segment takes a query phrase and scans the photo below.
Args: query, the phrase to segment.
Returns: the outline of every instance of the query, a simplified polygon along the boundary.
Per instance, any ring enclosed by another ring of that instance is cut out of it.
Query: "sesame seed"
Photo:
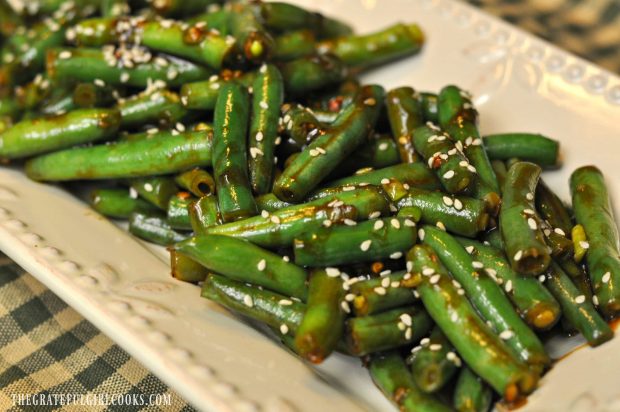
[[[470,146],[472,144],[473,138],[470,136],[468,136],[465,140],[465,146]]]
[[[147,183],[144,186],[144,190],[148,192],[152,192],[154,189],[152,185],[153,184]]]
[[[409,141],[409,140],[406,136],[402,136],[398,138],[398,140],[399,144],[404,145],[406,145]]]
[[[390,278],[386,277],[382,279],[381,284],[382,287],[387,288],[390,286]]]
[[[266,267],[266,261],[265,259],[261,259],[258,263],[257,265],[257,269],[260,271],[264,271]]]
[[[491,268],[485,268],[485,272],[491,277],[495,279],[497,275],[497,271],[495,269]]]
[[[280,332],[284,335],[286,335],[288,333],[289,329],[287,325],[285,324],[281,324],[280,327]]]
[[[437,227],[443,231],[446,231],[446,228],[444,224],[440,221],[439,220],[436,224]]]
[[[386,293],[386,289],[382,287],[376,287],[373,289],[376,294],[381,295],[385,295]]]
[[[447,180],[448,180],[454,177],[455,176],[455,172],[452,170],[450,170],[443,174],[443,178]]]
[[[378,146],[379,150],[383,151],[387,150],[389,145],[387,145],[389,144],[384,142],[382,143]]]
[[[544,283],[546,279],[545,275],[543,274],[544,275],[540,275],[538,278],[538,279],[540,283]]]
[[[472,254],[474,250],[474,246],[470,245],[471,246],[466,246],[465,249],[469,254]]]
[[[467,166],[467,168],[470,172],[475,173],[476,173],[477,169],[472,165],[468,165],[470,166]]]
[[[400,287],[400,282],[398,281],[394,281],[389,285],[393,288],[397,288]]]
[[[212,83],[210,86],[211,89],[216,90],[220,88],[220,83]]]
[[[244,304],[249,307],[253,307],[254,304],[253,301],[252,297],[249,295],[245,295],[243,299]]]
[[[71,58],[72,55],[70,51],[65,50],[65,51],[60,52],[58,56],[59,59],[67,59]]]
[[[505,290],[507,293],[511,292],[513,287],[512,284],[512,280],[508,280],[505,285]]]
[[[400,226],[400,221],[397,219],[391,219],[390,223],[392,224],[390,225],[396,229],[400,229],[401,225]]]
[[[370,240],[364,240],[360,245],[360,249],[363,251],[368,251],[371,245],[372,241]]]
[[[440,344],[431,344],[429,347],[430,350],[433,351],[438,351],[442,349],[442,345]]]
[[[430,343],[430,339],[426,337],[426,338],[421,339],[420,341],[420,345],[425,346],[426,346]]]
[[[407,272],[411,272],[413,268],[413,263],[412,261],[408,261],[407,260],[406,265]]]
[[[473,140],[471,144],[475,146],[479,146],[482,145],[482,140],[479,138],[477,138]]]
[[[278,304],[282,306],[288,306],[293,304],[293,301],[288,299],[283,299],[279,300]]]
[[[528,218],[527,222],[530,229],[535,230],[538,228],[537,222],[532,218]]]
[[[407,227],[415,227],[416,225],[416,223],[410,219],[405,219],[404,221],[404,225]]]
[[[405,332],[405,338],[408,340],[412,339],[413,332],[411,328],[407,328]]]
[[[459,166],[466,168],[467,168],[468,165],[469,167],[469,162],[465,160],[459,162]]]
[[[579,244],[583,249],[588,249],[589,247],[589,243],[586,241],[580,241]]]
[[[432,276],[431,276],[429,280],[429,281],[431,284],[435,284],[438,283],[441,277],[441,275],[440,274],[436,274]]]
[[[454,203],[453,199],[447,196],[443,196],[443,202],[448,206],[452,206]]]
[[[384,222],[381,220],[377,220],[374,224],[373,229],[375,230],[379,230],[383,228],[384,226]]]
[[[345,220],[344,218],[344,224],[348,226],[353,226],[357,225],[357,222],[354,220],[346,218]]]
[[[523,254],[523,252],[524,251],[520,250],[516,252],[513,258],[514,261],[518,261],[522,258]]]
[[[604,283],[608,283],[610,281],[611,277],[611,274],[608,270],[602,277],[602,282]]]
[[[364,104],[371,106],[374,106],[376,104],[376,100],[373,98],[368,98],[364,100]]]
[[[413,354],[421,350],[423,348],[420,346],[416,346],[411,349],[411,353]]]
[[[390,258],[396,260],[396,259],[400,259],[402,256],[403,255],[402,252],[395,252],[389,255]]]
[[[347,301],[342,301],[340,304],[340,305],[342,309],[345,313],[351,313],[351,310],[349,305]]]
[[[435,270],[432,268],[425,268],[422,270],[422,274],[426,276],[430,276],[434,274],[435,274]]]
[[[511,339],[514,335],[514,332],[510,330],[506,330],[502,332],[501,332],[499,336],[501,340],[507,340]]]
[[[523,213],[526,214],[530,215],[534,215],[536,213],[531,209],[527,208],[523,210]]]
[[[408,327],[401,321],[400,320],[397,324],[398,329],[402,331],[403,331]]]
[[[343,189],[341,190],[346,191],[351,191],[355,190],[355,186],[345,186],[341,188]]]
[[[256,141],[259,142],[263,140],[263,133],[259,131],[259,132],[256,133],[255,138]]]
[[[349,302],[353,301],[354,300],[355,300],[356,295],[355,295],[351,293],[345,295],[345,300]]]
[[[389,207],[390,211],[394,213],[398,211],[398,209],[392,204],[390,204]]]
[[[280,222],[281,222],[279,217],[275,215],[272,215],[270,219],[271,221],[272,222],[276,224],[280,224]]]
[[[259,104],[259,105],[262,109],[267,110],[268,108],[268,103],[264,101],[261,101]]]
[[[321,154],[315,149],[310,149],[309,152],[310,156],[315,157],[319,156]]]
[[[551,230],[547,229],[544,229],[543,232],[546,237],[549,237],[551,234],[552,233]]]
[[[531,193],[527,193],[526,195],[526,199],[530,201],[534,200],[534,196],[533,193],[529,192]]]
[[[404,313],[400,315],[399,318],[406,326],[412,326],[412,318],[408,313]]]
[[[457,294],[461,296],[465,294],[465,290],[463,289],[458,289],[457,292]]]
[[[380,183],[383,185],[389,184],[390,182],[390,180],[386,178],[383,178]]]
[[[598,306],[599,305],[599,301],[597,296],[595,295],[592,296],[592,301],[594,305]]]
[[[290,257],[286,255],[282,257],[282,260],[285,262],[290,262]]]
[[[472,267],[476,269],[482,269],[484,266],[485,265],[481,262],[477,261],[473,261],[472,263]]]
[[[425,233],[424,229],[419,229],[418,232],[418,236],[421,241],[423,241],[425,236]]]
[[[341,271],[337,268],[333,267],[326,267],[325,270],[326,274],[330,277],[337,277],[341,275]]]
[[[92,82],[96,85],[100,87],[105,87],[105,82],[103,80],[99,79],[96,79]]]
[[[458,318],[458,313],[456,312],[454,312],[452,313],[450,318],[452,322],[457,322]]]
[[[584,303],[586,300],[586,299],[585,295],[580,295],[575,298],[575,303],[580,304]]]
[[[565,232],[560,228],[556,228],[555,227],[554,232],[557,234],[562,236],[566,236]]]
[[[369,219],[373,219],[377,218],[381,216],[381,212],[379,211],[375,211],[369,214]]]
[[[261,212],[261,216],[264,218],[269,218],[270,214],[267,210],[262,210]]]
[[[322,224],[325,227],[330,227],[332,225],[332,221],[328,219],[327,219],[323,221]]]

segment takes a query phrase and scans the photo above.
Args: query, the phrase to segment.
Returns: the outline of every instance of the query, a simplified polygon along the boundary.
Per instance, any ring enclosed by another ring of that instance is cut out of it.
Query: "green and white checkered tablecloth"
[[[0,410],[18,411],[22,410],[47,411],[55,408],[38,406],[13,407],[13,395],[66,394],[90,396],[90,401],[97,396],[128,395],[147,401],[152,398],[166,406],[126,406],[108,407],[109,411],[193,411],[194,409],[136,361],[29,274],[25,273],[5,256],[0,253]],[[604,67],[613,72],[620,73],[620,0],[470,0],[471,3],[483,9]],[[104,406],[76,406],[62,407],[62,411],[106,410]]]

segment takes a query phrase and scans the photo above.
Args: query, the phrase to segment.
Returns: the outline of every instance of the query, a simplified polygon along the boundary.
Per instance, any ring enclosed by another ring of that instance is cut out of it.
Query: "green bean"
[[[316,36],[311,30],[305,29],[284,33],[275,38],[275,44],[273,52],[273,59],[277,61],[287,61],[309,56],[315,53],[315,46]]]
[[[61,149],[84,143],[92,142],[109,138],[117,132],[121,119],[118,111],[105,109],[80,109],[65,114],[34,120],[24,120],[16,124],[11,128],[0,134],[0,158],[11,159],[17,159]]]
[[[433,93],[426,92],[422,92],[420,95],[421,102],[424,121],[427,122],[438,123],[438,100],[439,98],[437,94]]]
[[[484,146],[490,159],[506,160],[515,157],[525,161],[531,162],[543,167],[557,167],[559,164],[559,142],[540,134],[520,133],[507,133],[505,134],[494,134],[483,137]]]
[[[540,167],[528,162],[517,162],[508,171],[503,192],[503,203],[499,218],[499,224],[507,255],[513,269],[522,275],[537,275],[543,272],[548,267],[550,260],[550,255],[544,240],[541,224],[535,212],[534,195],[541,171]]]
[[[460,193],[470,193],[470,190],[476,179],[476,171],[475,167],[471,165],[463,153],[459,148],[458,142],[454,142],[450,137],[435,129],[428,126],[424,126],[416,129],[413,135],[413,143],[416,149],[431,169],[435,171],[445,190],[449,193],[457,194]]]
[[[498,183],[500,187],[500,190],[503,189],[505,182],[507,171],[506,163],[500,160],[491,160],[491,165],[495,173]]]
[[[163,211],[167,210],[170,198],[178,192],[178,188],[172,178],[168,177],[145,177],[131,180],[130,183],[132,189],[136,191],[138,195]]]
[[[201,296],[218,303],[229,309],[264,323],[283,332],[294,334],[301,323],[305,308],[305,304],[290,299],[286,296],[230,279],[226,277],[214,274],[209,274],[203,284]]]
[[[158,1],[150,2],[150,7],[154,9],[158,14],[169,17],[184,17],[191,16],[202,11],[206,11],[209,6],[222,3],[222,0],[160,0]]]
[[[212,76],[209,80],[187,83],[183,85],[180,92],[181,100],[184,106],[190,109],[199,110],[213,110],[215,107],[220,87],[227,82],[233,79],[247,87],[251,86],[256,76],[256,72],[248,72],[236,77],[229,78],[227,77]]]
[[[343,297],[342,280],[339,276],[334,277],[325,269],[316,269],[311,272],[309,282],[307,308],[301,323],[296,333],[295,344],[299,355],[316,364],[321,363],[331,354],[342,337],[345,317],[345,313],[341,307],[341,301]]]
[[[310,92],[319,90],[336,84],[344,80],[347,75],[347,68],[345,64],[335,56],[329,55],[312,55],[285,62],[280,67],[284,81],[286,93],[295,96],[302,96]]]
[[[520,359],[535,368],[547,365],[550,361],[540,340],[518,315],[502,289],[490,276],[481,276],[481,270],[484,266],[482,262],[475,261],[458,241],[449,234],[437,228],[426,226],[422,230],[424,231],[423,242],[433,248],[435,252],[454,277],[463,287],[474,306],[485,320],[489,322],[498,334]]]
[[[263,213],[263,216],[257,216],[209,228],[209,233],[240,237],[267,248],[290,247],[296,237],[308,231],[317,229],[322,226],[329,226],[334,224],[343,223],[345,219],[358,220],[365,220],[370,214],[387,214],[389,210],[389,204],[382,191],[373,187],[366,187],[357,190],[337,193],[306,203],[283,208],[272,213]]]
[[[257,214],[257,208],[251,191],[247,168],[247,134],[249,118],[249,98],[246,90],[240,85],[233,83],[228,83],[222,86],[215,109],[213,155],[213,166],[220,212],[225,223]]]
[[[266,2],[260,4],[260,14],[266,27],[273,30],[285,32],[295,30],[306,29],[311,30],[316,33],[317,37],[324,38],[329,38],[342,36],[351,34],[352,30],[350,26],[338,20],[327,17],[319,13],[306,10],[298,6],[292,4],[281,2]]]
[[[328,125],[324,124],[317,119],[313,111],[300,105],[283,108],[283,122],[285,126],[283,132],[292,139],[300,148],[310,143],[316,138],[325,133],[328,129]]]
[[[403,307],[369,316],[349,318],[346,324],[346,339],[349,350],[355,357],[396,348],[417,342],[430,331],[433,323],[429,316],[423,308],[417,306]]]
[[[171,228],[167,222],[165,216],[155,213],[150,213],[134,212],[129,219],[129,232],[138,237],[147,241],[164,246],[169,246],[186,239],[185,235],[178,232]]]
[[[121,127],[126,128],[141,126],[145,124],[153,123],[165,126],[173,125],[182,119],[187,115],[187,111],[180,102],[179,96],[175,93],[167,90],[157,90],[150,92],[145,92],[118,103],[117,107],[121,114]]]
[[[571,325],[581,332],[591,346],[597,346],[613,338],[614,332],[598,313],[591,301],[584,295],[579,290],[571,280],[555,262],[552,262],[546,276],[545,284],[549,290],[556,298],[559,301],[562,308],[562,313]]]
[[[490,218],[486,211],[484,202],[477,199],[466,197],[456,197],[439,192],[413,188],[403,191],[403,198],[392,198],[399,210],[408,207],[417,207],[421,212],[421,221],[430,224],[434,224],[441,228],[462,236],[474,237],[480,232],[486,229]],[[387,185],[387,193],[391,191],[390,187],[397,186],[393,181]]]
[[[129,141],[91,147],[71,149],[41,156],[30,161],[26,164],[26,173],[32,179],[42,181],[57,181],[126,178],[174,173],[194,167],[211,166],[212,131],[200,131],[198,132],[187,132],[176,135],[165,133],[160,137],[135,141]]]
[[[585,269],[582,265],[576,263],[571,259],[566,259],[562,260],[556,261],[565,273],[570,277],[572,281],[582,294],[590,301],[594,300],[593,297],[592,289],[590,285],[590,281]]]
[[[204,64],[216,70],[221,69],[225,62],[230,59],[234,51],[235,44],[234,39],[225,38],[215,31],[194,26],[184,31],[183,25],[175,22],[164,23],[160,21],[150,21],[141,25],[139,34],[143,45],[153,50],[181,57],[200,64]]]
[[[189,206],[189,216],[192,229],[196,235],[202,235],[207,234],[209,227],[223,223],[220,214],[216,196],[211,194],[202,197]]]
[[[202,197],[211,194],[215,192],[215,182],[211,174],[204,170],[199,168],[195,168],[181,173],[176,176],[175,179],[176,184],[198,197]]]
[[[356,316],[365,316],[374,314],[402,306],[409,306],[417,301],[413,292],[413,286],[410,281],[411,275],[408,276],[406,272],[401,271],[394,273],[390,273],[379,278],[373,278],[356,282],[350,286],[350,293],[353,297],[353,306]],[[402,255],[402,253],[391,256],[395,258]]]
[[[343,161],[326,179],[329,181],[354,174],[361,174],[369,172],[373,169],[381,169],[396,165],[400,162],[400,158],[396,144],[390,136],[379,136],[360,147],[352,154]]]
[[[236,41],[244,56],[249,62],[263,62],[270,56],[274,47],[274,41],[270,34],[266,31],[253,9],[253,5],[249,3],[239,2],[231,3],[230,26],[231,33],[236,39]]]
[[[535,202],[537,210],[541,217],[551,225],[554,231],[558,231],[562,235],[570,238],[571,232],[573,226],[571,216],[565,205],[561,200],[545,183],[542,179],[539,179],[538,184],[536,187]]]
[[[185,282],[196,283],[204,281],[209,273],[208,269],[191,259],[178,253],[174,250],[170,250],[171,273],[174,278]]]
[[[493,398],[492,392],[488,385],[465,365],[459,374],[454,392],[453,405],[457,412],[487,412],[490,410]]]
[[[594,166],[585,166],[575,170],[571,176],[570,184],[573,202],[573,207],[577,223],[582,225],[587,235],[588,247],[586,257],[591,282],[601,310],[604,315],[611,318],[620,312],[620,256],[618,250],[619,238],[616,223],[614,219],[608,191],[602,173]]]
[[[400,58],[415,54],[420,51],[424,42],[424,35],[420,28],[417,24],[405,24],[399,23],[379,31],[365,35],[349,35],[321,42],[318,46],[318,50],[335,54],[348,65],[360,69],[367,69]]]
[[[412,350],[411,361],[411,370],[413,378],[417,385],[423,392],[430,393],[435,393],[444,387],[456,372],[461,365],[461,359],[454,353],[454,349],[439,327],[435,326],[430,335],[428,341],[425,341],[423,345],[416,347]]]
[[[417,236],[416,224],[412,220],[397,218],[384,218],[386,219],[371,220],[351,225],[342,225],[310,230],[295,238],[294,245],[295,261],[298,265],[315,267],[320,266],[339,265],[385,259],[396,253],[402,253],[412,247],[415,243]]]
[[[167,220],[172,228],[182,230],[192,230],[189,214],[189,207],[196,199],[192,197],[190,193],[186,192],[180,192],[169,198],[167,210]]]
[[[535,329],[542,330],[550,329],[559,319],[561,315],[561,309],[557,301],[535,277],[529,277],[521,276],[512,269],[501,250],[470,239],[458,238],[459,243],[467,250],[475,261],[481,262],[484,266],[484,273],[490,277],[503,287],[508,297],[526,323]]]
[[[433,173],[421,162],[405,164],[399,164],[380,169],[365,172],[346,177],[327,183],[325,187],[337,187],[363,185],[380,185],[385,183],[386,179],[392,179],[415,188],[430,190],[435,190],[441,187],[439,182]]]
[[[369,130],[373,128],[379,114],[383,97],[383,89],[379,86],[366,86],[354,103],[346,108],[338,118],[336,125],[323,135],[317,138],[285,169],[280,177],[275,181],[273,191],[280,199],[293,202],[299,202],[310,192],[336,167],[339,162],[352,152],[367,138]]]
[[[463,360],[480,376],[500,394],[509,401],[514,401],[534,390],[539,377],[524,365],[480,317],[469,301],[459,284],[455,284],[433,250],[427,245],[417,245],[409,252],[408,257],[413,273],[420,274],[433,272],[431,276],[420,275],[421,282],[417,289],[424,305],[430,316],[445,334]],[[477,296],[469,294],[470,299]]]
[[[467,93],[455,86],[445,86],[439,94],[439,110],[438,114],[440,126],[455,140],[460,142],[463,147],[463,151],[476,170],[478,178],[475,189],[478,198],[488,198],[491,206],[498,201],[494,200],[501,191],[494,172],[486,153],[477,126],[478,116]]]
[[[406,163],[411,163],[417,161],[419,157],[416,153],[414,148],[413,137],[414,130],[424,124],[421,103],[419,96],[413,88],[409,87],[401,87],[389,91],[386,96],[386,107],[393,137],[398,146],[401,162]]]
[[[76,107],[85,108],[90,108],[105,107],[111,105],[115,100],[114,95],[116,91],[112,88],[108,86],[103,86],[92,83],[80,83],[75,86],[72,98]]]
[[[189,82],[195,82],[213,75],[213,71],[183,60],[170,56],[160,56],[147,62],[125,64],[115,56],[113,51],[87,48],[55,48],[48,53],[47,68],[50,77],[59,81],[70,82],[78,81],[85,82],[99,81],[111,86],[128,86],[144,88],[154,81],[164,82],[169,87],[179,87]]]
[[[132,195],[127,189],[98,189],[91,192],[90,196],[91,206],[98,212],[103,215],[108,217],[125,219],[129,218],[132,213],[139,211],[149,212],[157,210],[154,206],[144,200]]]
[[[213,271],[219,273],[232,279],[264,287],[275,292],[305,300],[307,293],[306,279],[307,275],[305,270],[291,263],[284,261],[281,256],[263,249],[244,240],[227,236],[213,235],[200,235],[186,240],[173,246],[178,253],[185,255]]]
[[[384,394],[389,399],[403,412],[447,412],[451,410],[431,395],[423,393],[416,385],[403,360],[397,352],[390,352],[388,353],[382,353],[371,357],[369,365],[369,371],[374,382]]]
[[[268,193],[272,186],[276,141],[278,134],[277,126],[284,95],[284,88],[281,74],[274,65],[263,65],[259,71],[252,87],[253,91],[252,100],[252,111],[248,142],[250,155],[248,162],[250,184],[254,193],[258,195]]]

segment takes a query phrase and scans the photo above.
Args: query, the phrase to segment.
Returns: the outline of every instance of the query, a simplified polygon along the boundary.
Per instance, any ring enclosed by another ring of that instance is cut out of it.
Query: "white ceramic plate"
[[[243,324],[223,310],[199,297],[199,288],[170,279],[164,250],[144,245],[61,189],[31,182],[19,171],[0,167],[0,248],[201,410],[212,412],[245,411],[395,411],[374,386],[357,360],[334,356],[318,369],[312,369],[250,327]],[[359,31],[369,32],[400,20],[420,22],[429,38],[422,54],[366,75],[365,80],[387,86],[411,85],[420,90],[436,90],[452,82],[472,91],[481,113],[481,128],[484,133],[507,131],[536,131],[561,139],[565,163],[563,170],[545,174],[546,181],[568,200],[568,176],[575,167],[593,162],[603,169],[612,192],[620,196],[620,169],[618,165],[620,125],[620,80],[615,76],[467,6],[447,0],[297,0],[299,4],[315,8],[353,23]],[[530,398],[523,412],[584,411],[620,411],[620,388],[616,385],[620,361],[620,338],[597,349],[581,349],[555,367],[542,381],[541,388]],[[555,355],[567,349],[564,345],[551,345]]]

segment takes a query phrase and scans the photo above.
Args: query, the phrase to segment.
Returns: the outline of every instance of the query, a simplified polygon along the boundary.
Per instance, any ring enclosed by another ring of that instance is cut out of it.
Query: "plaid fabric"
[[[620,73],[620,1],[615,0],[468,0],[468,2],[482,9],[530,32],[603,67],[615,73]]]
[[[43,285],[0,253],[0,411],[49,411],[53,410],[74,411],[195,411],[189,405],[129,355],[62,301]],[[159,395],[160,406],[84,406],[80,405],[64,406],[14,406],[13,394],[55,394],[88,395],[92,400],[97,395],[142,395],[142,399],[132,403],[148,402],[148,395]]]

